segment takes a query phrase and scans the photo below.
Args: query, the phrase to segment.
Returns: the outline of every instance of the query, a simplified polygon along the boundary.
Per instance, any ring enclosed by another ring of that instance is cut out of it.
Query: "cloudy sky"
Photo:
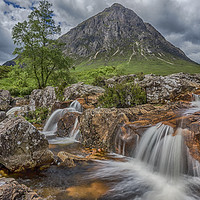
[[[160,32],[164,35],[166,39],[184,51],[188,57],[197,62],[200,63],[200,13],[199,15],[200,7],[200,0],[49,0],[53,5],[52,10],[53,8],[55,16],[54,19],[56,22],[61,24],[62,34],[66,33],[71,28],[75,26],[84,20],[96,14],[105,8],[110,6],[114,3],[120,3],[126,7],[133,10],[146,22],[150,23]],[[12,52],[15,48],[11,36],[12,28],[17,22],[21,22],[25,20],[30,12],[32,7],[38,5],[38,0],[0,0],[0,64],[3,64],[4,62],[13,58]]]

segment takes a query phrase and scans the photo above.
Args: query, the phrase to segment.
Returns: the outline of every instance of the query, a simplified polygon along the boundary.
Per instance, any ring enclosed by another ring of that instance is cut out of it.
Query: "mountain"
[[[16,62],[13,60],[11,60],[6,62],[2,65],[5,66],[12,66],[16,65]]]
[[[105,61],[105,65],[112,61],[116,60],[129,63],[133,60],[147,60],[152,59],[170,64],[176,59],[192,62],[184,53],[184,52],[170,43],[149,23],[144,23],[142,19],[133,11],[119,4],[115,3],[111,7],[107,8],[102,12],[94,16],[83,22],[59,38],[65,45],[63,51],[65,54],[73,57],[81,62],[86,59],[89,62],[100,59]]]

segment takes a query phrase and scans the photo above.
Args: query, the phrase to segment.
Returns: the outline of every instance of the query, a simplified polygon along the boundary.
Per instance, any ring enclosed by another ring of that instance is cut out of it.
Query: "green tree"
[[[51,9],[52,4],[45,0],[41,0],[39,4],[38,8],[33,8],[33,10],[28,17],[28,19],[21,23],[17,23],[13,28],[12,32],[12,36],[14,43],[18,46],[13,53],[19,55],[19,62],[26,66],[34,75],[37,81],[39,88],[43,88],[47,86],[48,81],[54,73],[58,71],[62,71],[62,74],[69,74],[69,69],[71,65],[71,61],[68,57],[64,56],[61,50],[61,44],[55,38],[56,35],[60,34],[61,30],[60,25],[56,26],[53,17],[53,12]]]

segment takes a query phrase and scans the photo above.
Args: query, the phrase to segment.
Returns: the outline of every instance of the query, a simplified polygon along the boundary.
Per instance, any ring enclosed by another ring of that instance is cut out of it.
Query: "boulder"
[[[4,121],[0,122],[0,164],[1,164],[11,171],[20,171],[25,169],[37,167],[50,164],[53,160],[53,153],[48,150],[48,141],[46,140],[44,135],[39,133],[39,132],[33,125],[23,119],[23,118],[11,116],[5,119]]]
[[[106,91],[103,88],[95,86],[87,85],[81,82],[80,83],[74,84],[73,84],[70,86],[66,88],[65,88],[64,92],[64,96],[65,100],[74,100],[78,98],[90,96],[97,96],[101,95]]]
[[[114,108],[112,109],[100,108],[102,109],[89,109],[85,111],[81,117],[80,121],[81,123],[81,134],[83,138],[82,141],[87,147],[94,148],[103,148],[108,149],[110,150],[113,145],[113,141],[117,131],[116,130],[120,124],[124,124],[124,123],[129,121],[127,117],[124,113],[119,111],[119,110]]]
[[[55,110],[60,109],[68,108],[73,101],[74,100],[69,100],[67,101],[62,101],[64,102],[57,101],[53,104],[51,109],[51,113],[53,113]]]
[[[30,98],[30,106],[37,107],[46,107],[48,108],[52,106],[56,101],[56,97],[55,88],[50,86],[47,87],[43,89],[37,89],[33,90],[29,98]]]
[[[79,129],[79,120],[81,113],[77,112],[68,112],[58,121],[57,126],[57,130],[56,135],[60,137],[64,137],[68,136],[69,137],[73,137],[73,136]]]
[[[88,159],[83,157],[77,156],[67,152],[62,151],[60,152],[59,152],[57,156],[59,157],[62,162],[61,165],[63,165],[69,167],[75,167],[77,164],[82,163],[86,161],[88,161]]]
[[[111,151],[126,155],[136,146],[137,142],[145,130],[150,127],[162,121],[171,120],[175,119],[177,116],[176,112],[180,109],[186,108],[189,104],[181,103],[175,103],[167,104],[160,106],[154,106],[150,104],[142,105],[131,108],[110,108],[104,108],[88,109],[83,112],[83,115],[80,116],[80,127],[82,139],[83,144],[87,147],[99,149],[103,148],[105,150]]]
[[[12,99],[9,91],[5,90],[0,90],[0,111],[7,111],[10,107],[11,109],[10,103],[11,105],[11,99]]]
[[[193,75],[181,73],[176,73],[178,74],[174,74],[167,76],[159,76],[151,74],[149,75],[145,75],[143,80],[140,80],[142,81],[136,79],[135,82],[141,86],[143,88],[145,88],[147,96],[147,102],[155,104],[160,103],[165,103],[175,99],[178,96],[188,91],[192,91],[200,87],[200,76],[198,75]]]
[[[6,112],[2,111],[0,111],[0,122],[4,120],[6,117]]]
[[[112,87],[116,84],[120,84],[124,82],[134,82],[134,80],[135,80],[137,76],[134,74],[129,74],[131,75],[116,76],[113,77],[106,80],[105,81],[105,85],[109,86],[107,87]]]
[[[3,200],[41,200],[43,199],[39,197],[38,194],[26,186],[22,184],[20,184],[12,178],[1,178],[0,181],[0,199]]]
[[[169,101],[182,99],[191,100],[191,94],[186,96],[182,94],[184,94],[189,91],[189,92],[194,91],[198,88],[200,88],[200,76],[199,74],[189,75],[191,74],[187,74],[180,72],[182,73],[178,73],[166,76],[160,76],[152,74],[137,76],[135,74],[129,75],[125,75],[117,77],[115,76],[109,79],[105,80],[105,85],[109,86],[107,87],[112,87],[116,84],[118,84],[129,81],[129,82],[133,82],[146,90],[147,99],[147,103],[151,103],[156,104],[169,102]]]

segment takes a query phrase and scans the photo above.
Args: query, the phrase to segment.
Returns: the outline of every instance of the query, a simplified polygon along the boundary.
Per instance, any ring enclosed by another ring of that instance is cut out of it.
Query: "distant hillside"
[[[13,60],[11,60],[6,62],[2,65],[5,66],[12,66],[16,65],[16,62]]]

